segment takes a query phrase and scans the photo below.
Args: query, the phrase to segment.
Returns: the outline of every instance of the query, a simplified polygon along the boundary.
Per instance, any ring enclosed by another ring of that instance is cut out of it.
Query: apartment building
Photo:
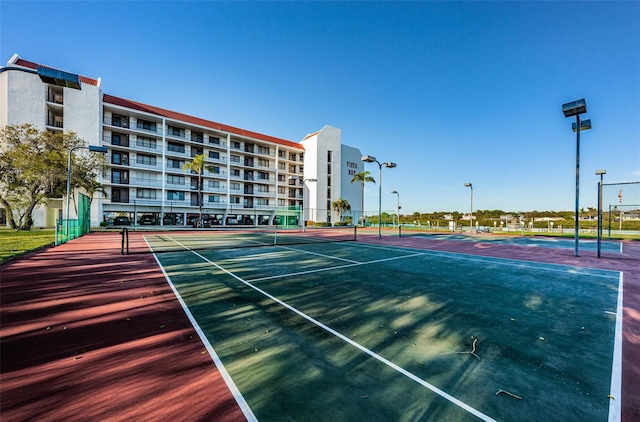
[[[361,186],[349,183],[355,173],[364,170],[358,149],[341,144],[341,130],[329,126],[308,135],[300,142],[294,142],[110,95],[102,91],[101,80],[74,74],[23,59],[16,53],[0,71],[0,125],[32,124],[40,130],[73,131],[89,145],[106,147],[108,168],[100,181],[106,189],[107,198],[94,197],[91,206],[91,225],[122,223],[189,226],[198,216],[201,205],[206,220],[213,225],[264,225],[271,224],[302,225],[304,221],[335,222],[339,219],[338,213],[332,210],[331,203],[340,198],[348,200],[356,212]],[[60,198],[36,210],[34,217],[37,226],[53,226],[58,219],[67,217]],[[182,168],[197,155],[203,155],[206,167],[201,177]],[[76,218],[73,206],[69,218]]]

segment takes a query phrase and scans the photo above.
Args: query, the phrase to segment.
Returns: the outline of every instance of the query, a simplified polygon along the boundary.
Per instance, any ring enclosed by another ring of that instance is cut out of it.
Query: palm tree
[[[341,221],[341,216],[342,212],[350,211],[351,210],[351,206],[348,201],[348,200],[340,198],[339,199],[331,203],[333,210],[338,212],[338,220]]]
[[[203,154],[199,154],[194,156],[192,161],[184,164],[182,167],[183,172],[188,170],[198,175],[198,195],[199,217],[199,224],[202,224],[202,208],[203,204],[202,197],[202,175],[204,170],[206,169],[210,171],[214,171],[212,166],[205,165],[205,158]]]
[[[361,214],[360,219],[362,222],[363,227],[365,223],[364,218],[364,187],[366,182],[370,182],[375,183],[375,179],[371,176],[369,171],[361,171],[363,172],[356,173],[351,181],[351,183],[357,182],[361,183]]]

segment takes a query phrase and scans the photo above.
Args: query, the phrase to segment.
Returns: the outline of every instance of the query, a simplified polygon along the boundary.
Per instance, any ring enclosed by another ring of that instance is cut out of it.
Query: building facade
[[[252,226],[278,224],[301,225],[307,220],[336,223],[339,214],[331,209],[331,202],[339,198],[347,199],[352,206],[359,202],[360,185],[350,183],[349,175],[364,168],[358,149],[341,145],[340,129],[328,126],[306,137],[300,142],[289,141],[106,94],[101,90],[101,80],[68,73],[29,61],[14,55],[0,71],[0,125],[31,124],[40,130],[73,131],[89,145],[106,147],[108,167],[101,181],[108,196],[92,198],[91,225],[120,223],[187,226],[195,222],[201,208],[206,221],[213,225],[241,225]],[[56,218],[63,218],[62,201],[52,201],[33,215],[37,226],[52,226]],[[201,175],[182,169],[197,155],[204,155],[205,167]],[[350,214],[342,214],[342,221]],[[72,208],[70,218],[75,218]]]

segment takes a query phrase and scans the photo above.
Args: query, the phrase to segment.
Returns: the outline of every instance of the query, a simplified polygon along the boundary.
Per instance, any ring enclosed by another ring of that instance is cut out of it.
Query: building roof
[[[237,135],[270,142],[298,149],[304,150],[304,147],[299,143],[282,139],[235,127],[192,116],[141,103],[107,94],[103,95],[103,102],[157,115],[175,120],[181,121],[204,127]]]
[[[299,143],[282,139],[235,127],[192,116],[122,98],[113,96],[105,93],[102,100],[107,103],[157,115],[176,120],[182,121],[196,125],[237,135],[265,141],[282,145],[297,149],[304,150],[304,146]],[[48,66],[22,59],[16,53],[9,62],[14,65],[36,70],[38,66],[56,70],[60,70]],[[78,75],[81,82],[96,86],[100,86],[100,80],[89,78],[84,76]]]
[[[50,69],[57,70],[61,70],[36,63],[22,59],[22,58],[17,57],[13,64],[19,66],[25,67],[31,69],[36,70],[38,66]],[[100,86],[99,80],[94,79],[90,78],[80,75],[78,75],[81,82],[92,85],[96,86]]]

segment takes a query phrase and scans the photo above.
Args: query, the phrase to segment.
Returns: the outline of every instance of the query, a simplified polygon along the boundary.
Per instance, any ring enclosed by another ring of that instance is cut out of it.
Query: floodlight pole
[[[376,162],[379,166],[379,199],[378,222],[378,238],[380,239],[382,238],[381,233],[381,206],[382,170],[383,166],[390,168],[396,167],[396,164],[392,162],[387,162],[381,163],[372,156],[366,155],[361,157],[362,161],[371,163]]]
[[[589,119],[581,123],[580,115],[587,112],[586,102],[583,98],[572,102],[563,104],[562,110],[565,117],[569,117],[576,116],[576,121],[575,126],[571,126],[576,133],[576,175],[575,198],[575,250],[574,256],[579,257],[579,178],[580,170],[579,166],[580,160],[580,133],[582,129],[586,130],[591,128],[591,123]]]
[[[400,227],[399,217],[400,201],[400,197],[398,192],[394,190],[390,192],[393,194],[396,194],[397,196],[397,219],[398,227]]]
[[[107,153],[107,148],[98,146],[84,146],[76,146],[69,149],[68,154],[67,182],[66,189],[66,241],[70,240],[69,239],[69,235],[70,229],[69,225],[70,215],[70,198],[71,180],[72,168],[71,170],[72,162],[71,160],[73,151],[77,149],[87,149],[92,152]]]
[[[598,185],[598,214],[597,219],[598,217],[597,224],[597,257],[600,258],[601,256],[601,249],[602,227],[602,199],[603,179],[603,175],[606,174],[606,170],[602,169],[595,172],[596,175],[600,175],[600,181]]]
[[[470,187],[470,233],[473,233],[473,188],[472,183],[465,183],[464,186],[466,187]]]

